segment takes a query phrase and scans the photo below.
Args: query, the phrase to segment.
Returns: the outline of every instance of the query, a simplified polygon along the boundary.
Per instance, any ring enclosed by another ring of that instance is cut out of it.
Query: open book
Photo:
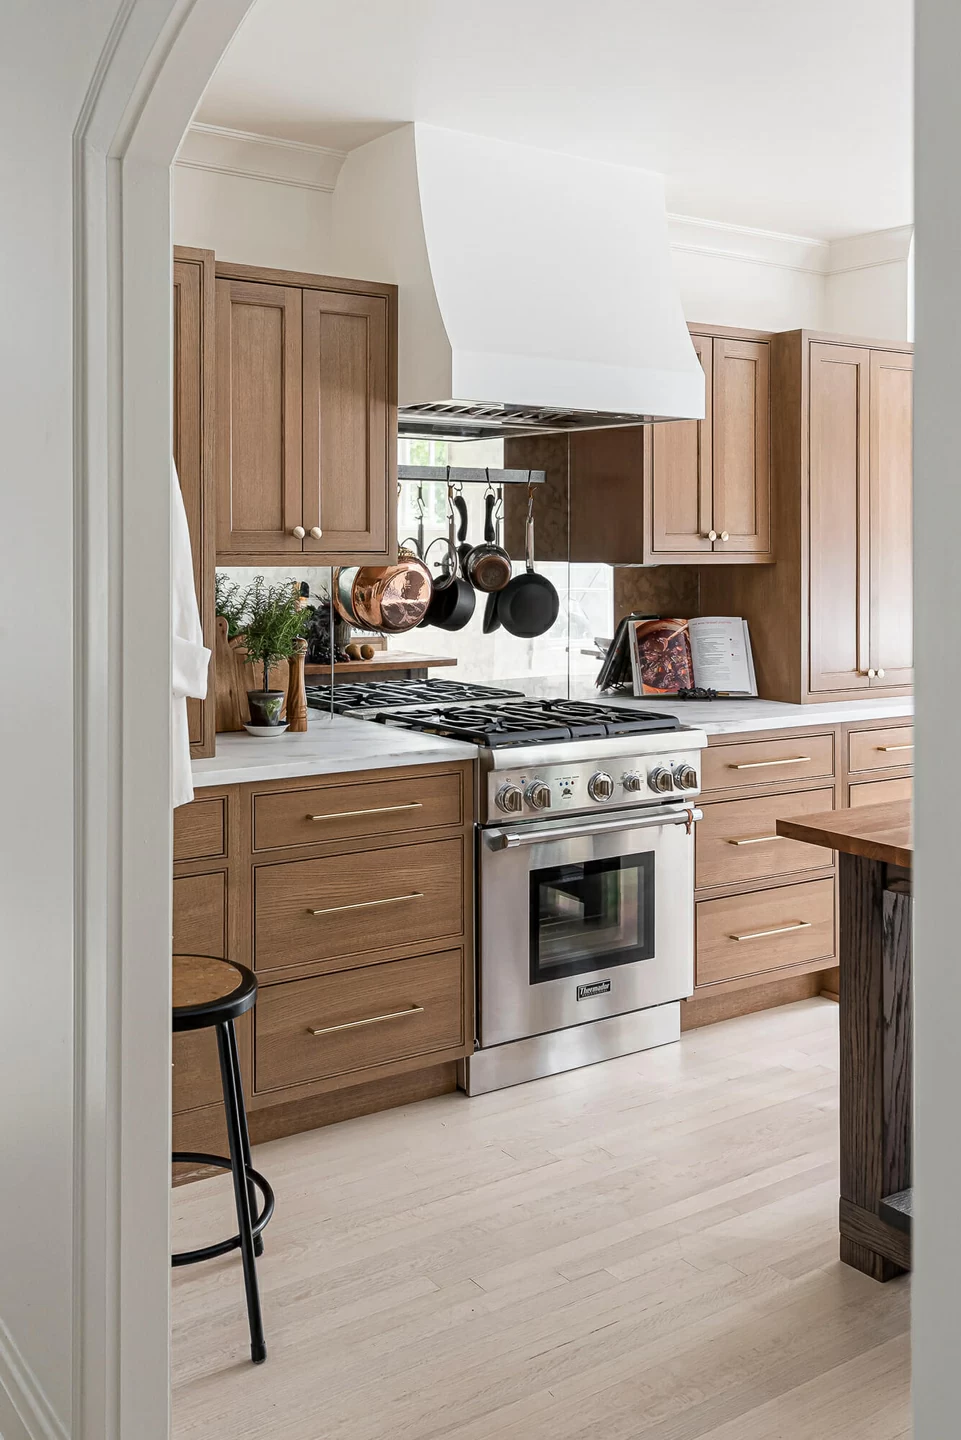
[[[708,689],[727,695],[757,696],[757,686],[747,621],[736,617],[701,617],[691,619],[649,618],[633,619],[628,626],[635,696],[673,695],[683,690]]]

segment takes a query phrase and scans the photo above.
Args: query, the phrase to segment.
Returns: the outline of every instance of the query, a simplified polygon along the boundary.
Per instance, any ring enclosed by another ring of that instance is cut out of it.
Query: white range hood
[[[339,274],[395,282],[399,288],[399,427],[402,434],[473,438],[704,417],[704,378],[686,327],[672,273],[662,179],[651,173],[415,123],[403,127],[351,152],[342,166],[333,196],[333,236]]]

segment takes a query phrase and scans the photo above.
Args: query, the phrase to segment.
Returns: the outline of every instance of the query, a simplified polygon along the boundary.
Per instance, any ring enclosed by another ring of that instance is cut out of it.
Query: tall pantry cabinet
[[[909,346],[852,343],[838,337],[798,331],[772,336],[772,458],[776,565],[762,570],[701,571],[701,613],[743,614],[751,628],[760,693],[770,699],[797,702],[904,693],[912,686],[911,599],[912,352]]]

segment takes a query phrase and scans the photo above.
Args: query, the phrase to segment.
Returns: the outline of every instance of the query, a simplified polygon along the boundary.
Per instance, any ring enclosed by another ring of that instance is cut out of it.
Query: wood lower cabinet
[[[772,568],[700,569],[700,613],[742,615],[749,621],[760,693],[766,698],[797,703],[907,692],[912,682],[911,510],[912,354],[910,345],[851,344],[842,337],[799,331],[771,336],[773,515],[776,565]]]
[[[174,253],[173,280],[173,399],[172,432],[173,454],[183,498],[191,544],[195,586],[206,645],[214,651],[215,603],[215,504],[214,445],[215,413],[215,285],[213,252],[177,247]],[[187,700],[187,714],[191,756],[197,758],[214,754],[215,743],[214,662],[212,656],[208,681],[208,700]]]
[[[473,1050],[473,766],[469,761],[200,791],[192,804],[175,812],[173,949],[233,958],[255,969],[261,986],[255,1011],[237,1026],[253,1135],[282,1134],[453,1087],[452,1064]],[[211,1031],[174,1037],[173,1099],[175,1148],[186,1150],[225,1146],[216,1044]],[[358,1100],[323,1104],[323,1098],[357,1086]]]
[[[828,967],[835,962],[835,879],[827,878],[811,882],[777,886],[765,890],[697,903],[696,929],[697,940],[696,981],[698,988],[726,981],[741,980],[813,966]]]
[[[336,564],[391,559],[396,549],[396,287],[222,264],[217,266],[217,561],[226,564],[278,564],[296,555]]]

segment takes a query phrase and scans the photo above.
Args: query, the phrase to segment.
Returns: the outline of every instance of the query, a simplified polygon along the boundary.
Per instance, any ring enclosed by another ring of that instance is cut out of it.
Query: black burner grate
[[[446,706],[462,702],[495,701],[518,698],[523,700],[523,692],[496,687],[437,678],[423,680],[407,679],[347,682],[335,684],[333,710],[340,714],[358,711],[379,711],[414,705]],[[324,710],[330,709],[330,687],[308,686],[307,691],[308,706]]]
[[[376,718],[383,723],[457,739],[490,748],[594,739],[635,734],[679,730],[682,726],[676,716],[655,712],[642,712],[594,703],[568,700],[513,700],[503,704],[444,707],[380,714]]]

